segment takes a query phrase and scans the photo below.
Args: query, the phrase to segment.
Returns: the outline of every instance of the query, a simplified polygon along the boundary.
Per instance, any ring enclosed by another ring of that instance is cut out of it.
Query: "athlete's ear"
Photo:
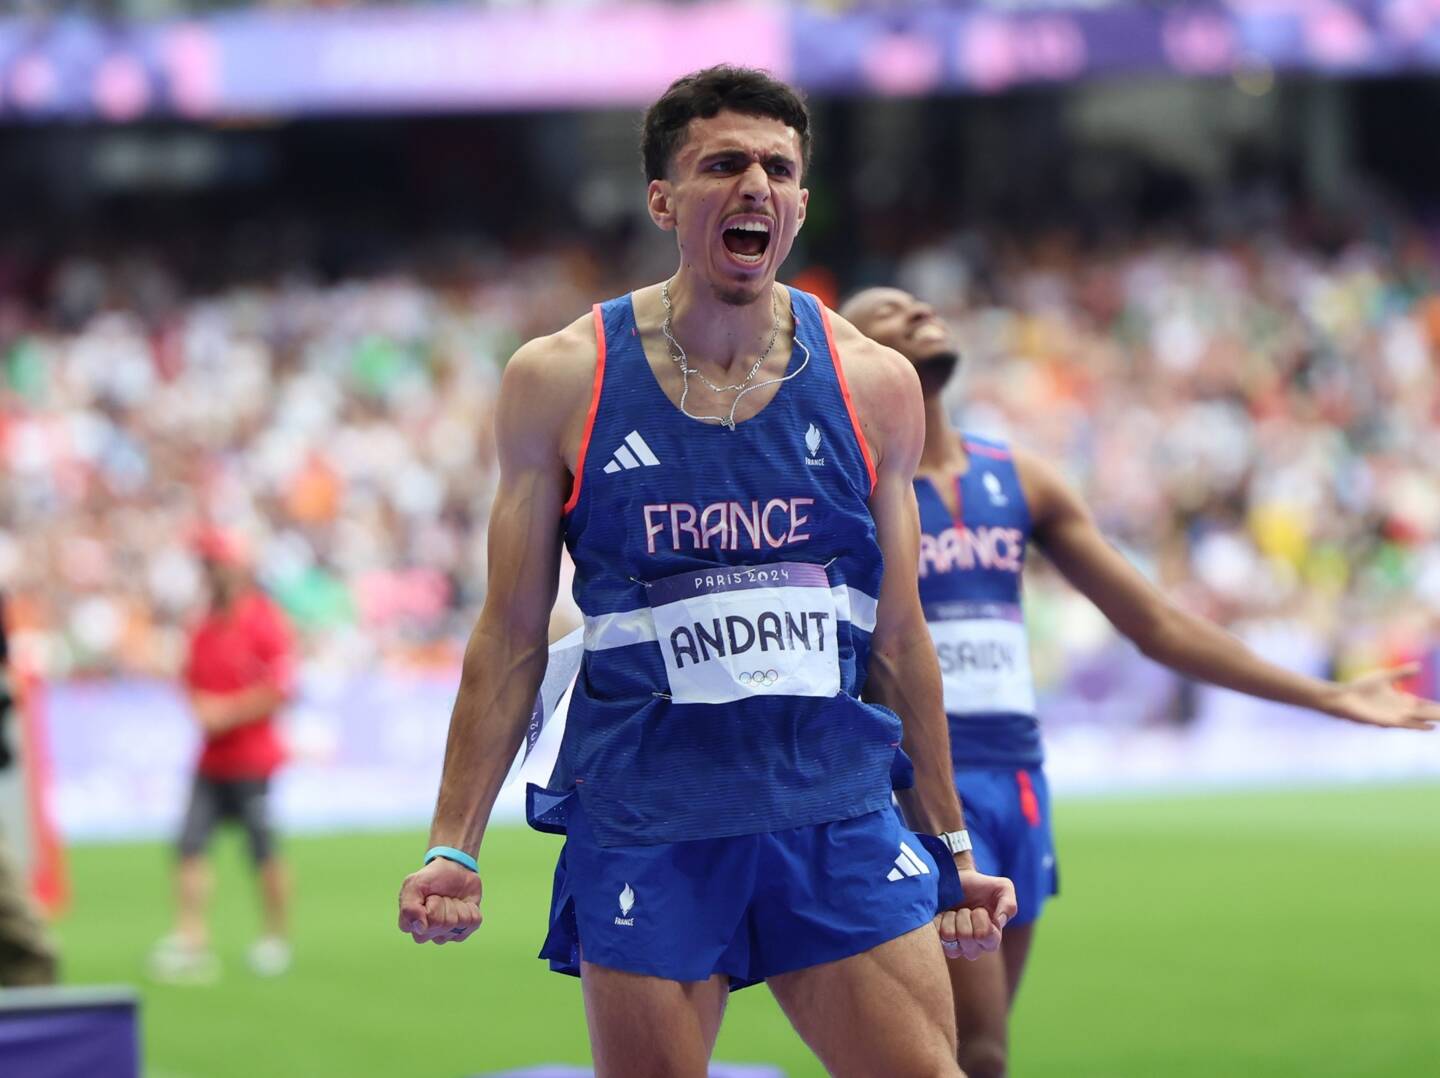
[[[668,180],[658,179],[650,181],[647,191],[647,208],[655,224],[663,230],[673,230],[676,225],[671,186]]]
[[[805,222],[808,204],[809,194],[808,188],[801,188],[799,206],[797,217],[797,231]]]

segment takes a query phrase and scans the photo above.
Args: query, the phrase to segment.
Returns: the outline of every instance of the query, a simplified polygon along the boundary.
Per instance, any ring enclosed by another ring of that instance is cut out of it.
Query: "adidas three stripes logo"
[[[893,882],[909,877],[929,874],[930,870],[924,862],[905,842],[900,842],[900,854],[895,860],[895,866],[887,875],[887,880]]]
[[[631,430],[602,471],[608,474],[641,467],[657,466],[661,463],[646,443],[637,430]]]

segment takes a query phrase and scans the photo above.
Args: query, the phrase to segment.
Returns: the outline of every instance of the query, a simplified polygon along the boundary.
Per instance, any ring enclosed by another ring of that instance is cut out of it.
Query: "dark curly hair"
[[[642,132],[642,156],[647,181],[664,178],[674,154],[684,144],[689,123],[694,118],[711,118],[724,109],[747,115],[774,118],[794,129],[800,138],[802,171],[808,169],[811,147],[810,116],[804,100],[796,90],[761,70],[728,65],[717,65],[694,72],[676,80],[645,114]]]

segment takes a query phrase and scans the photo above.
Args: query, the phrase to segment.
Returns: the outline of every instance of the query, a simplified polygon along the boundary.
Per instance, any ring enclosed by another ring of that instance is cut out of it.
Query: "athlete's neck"
[[[918,470],[928,474],[962,474],[968,467],[968,456],[958,431],[954,429],[941,399],[942,394],[936,393],[924,399],[926,421],[925,438]]]
[[[670,284],[670,298],[673,310],[671,331],[693,366],[698,360],[727,373],[746,370],[766,347],[775,326],[781,300],[772,281],[752,303],[737,305],[724,302],[703,282],[697,282],[682,268]],[[785,311],[781,310],[779,317],[783,320]]]

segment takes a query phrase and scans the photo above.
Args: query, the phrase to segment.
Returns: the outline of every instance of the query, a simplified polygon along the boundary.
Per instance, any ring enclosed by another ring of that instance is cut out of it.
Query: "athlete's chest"
[[[962,584],[990,577],[995,582],[1017,582],[1023,570],[1030,530],[1028,509],[1017,483],[1003,481],[996,472],[974,464],[962,477],[918,477],[915,486],[921,526],[919,569],[921,580],[940,578]]]
[[[734,430],[700,427],[694,420],[657,409],[598,424],[587,451],[585,511],[569,530],[607,537],[650,554],[707,552],[774,552],[827,544],[833,536],[846,534],[861,519],[868,523],[867,493],[843,421],[825,408],[808,408],[801,394],[795,399],[776,403]]]

